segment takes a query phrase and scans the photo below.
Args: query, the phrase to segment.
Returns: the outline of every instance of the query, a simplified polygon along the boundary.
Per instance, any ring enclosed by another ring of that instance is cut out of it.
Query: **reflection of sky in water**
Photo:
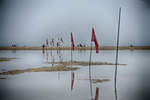
[[[18,100],[74,100],[90,100],[90,96],[89,81],[85,80],[78,80],[81,79],[88,79],[88,67],[76,66],[81,68],[75,72],[75,80],[74,89],[71,93],[70,87],[71,77],[71,71],[65,72],[41,72],[25,73],[17,75],[1,76],[7,78],[0,81],[0,92],[1,92],[0,96],[5,100],[11,100],[9,99]],[[127,64],[127,66],[122,66],[118,67],[118,95],[119,99],[124,100],[143,100],[139,98],[146,98],[146,93],[150,93],[149,82],[150,84],[149,77],[149,67],[150,63],[149,59],[150,55],[150,51],[131,51],[125,50],[123,51],[119,51],[119,63]],[[13,57],[19,58],[8,62],[0,62],[0,69],[6,69],[6,70],[32,68],[44,66],[49,66],[45,62],[47,61],[46,56],[42,54],[42,51],[16,51],[15,53],[10,51],[0,51],[0,57]],[[110,81],[102,83],[93,84],[93,92],[95,95],[95,87],[100,87],[100,99],[105,100],[114,100],[114,89],[113,85],[114,73],[114,66],[108,66],[102,65],[104,66],[96,66],[92,67],[92,77],[99,79],[110,79]],[[101,51],[97,54],[93,51],[92,61],[100,61],[115,62],[115,51],[111,51]],[[74,51],[73,60],[89,61],[89,51],[84,52]],[[70,61],[70,51],[60,51],[64,61]],[[59,56],[57,56],[57,52],[53,50],[53,54],[55,58],[55,61],[59,61]],[[49,52],[49,59],[51,62],[50,50]]]

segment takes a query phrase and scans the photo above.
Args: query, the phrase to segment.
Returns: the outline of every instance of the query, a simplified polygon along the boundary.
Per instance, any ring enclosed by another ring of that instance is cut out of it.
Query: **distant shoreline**
[[[42,50],[42,47],[0,47],[0,50]],[[132,46],[134,47],[126,46],[121,46],[120,45],[119,50],[150,50],[150,46]],[[45,51],[46,49],[49,50],[60,50],[58,49],[63,50],[71,50],[71,47],[45,47]],[[103,50],[116,50],[116,47],[114,46],[102,46],[98,49]],[[90,50],[90,47],[75,47],[75,50]],[[93,51],[95,49],[93,46]]]

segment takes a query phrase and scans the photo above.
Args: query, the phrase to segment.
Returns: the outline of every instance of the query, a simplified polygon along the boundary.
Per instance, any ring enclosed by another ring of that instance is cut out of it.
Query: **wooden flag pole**
[[[119,40],[119,36],[120,30],[120,26],[121,12],[121,6],[119,9],[119,13],[118,26],[118,31],[117,40],[117,44],[116,57],[115,70],[115,77],[114,81],[115,93],[115,99],[117,100],[118,99],[117,96],[117,82],[116,84],[117,78],[117,72],[118,58],[118,54]]]
[[[91,44],[90,56],[89,63],[89,76],[90,88],[91,96],[91,100],[93,100],[93,95],[92,91],[93,93],[92,88],[92,82],[91,75],[92,77],[91,72],[91,65],[92,51],[92,42],[94,42],[95,43],[96,53],[99,53],[98,45],[99,46],[97,41],[96,38],[94,28],[93,26],[92,31]]]
[[[90,87],[91,99],[92,100],[93,100],[92,85],[91,72],[91,63],[92,51],[92,42],[91,40],[91,45],[90,54],[89,67],[89,77]]]

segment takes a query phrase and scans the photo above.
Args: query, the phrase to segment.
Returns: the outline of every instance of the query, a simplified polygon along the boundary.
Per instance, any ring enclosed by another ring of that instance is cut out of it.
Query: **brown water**
[[[90,100],[90,90],[89,85],[88,76],[88,67],[78,66],[74,66],[81,68],[75,72],[75,81],[74,88],[71,92],[71,71],[57,72],[35,72],[29,73],[29,72],[21,74],[15,75],[2,75],[0,76],[7,79],[0,79],[0,96],[1,100]],[[125,50],[123,51],[119,51],[119,63],[128,64],[125,66],[119,66],[118,69],[117,86],[118,100],[148,100],[150,91],[150,81],[149,77],[150,73],[150,51],[141,51],[143,50],[135,51],[131,51]],[[19,69],[33,68],[45,66],[51,66],[51,64],[48,64],[47,61],[70,61],[70,51],[63,51],[59,54],[55,51],[53,51],[53,57],[51,57],[51,52],[46,53],[44,54],[40,51],[0,51],[0,57],[4,57],[17,58],[10,61],[0,62],[0,70],[1,72],[10,70]],[[99,95],[99,100],[115,100],[114,83],[114,70],[115,66],[109,65],[98,65],[92,67],[92,78],[97,79],[107,79],[111,80],[101,83],[92,84],[93,90],[93,94],[95,97],[95,90],[98,86],[100,90]],[[97,55],[94,50],[92,53],[92,61],[104,61],[114,63],[115,61],[115,51],[101,51]],[[73,51],[73,60],[80,61],[89,61],[89,51]]]

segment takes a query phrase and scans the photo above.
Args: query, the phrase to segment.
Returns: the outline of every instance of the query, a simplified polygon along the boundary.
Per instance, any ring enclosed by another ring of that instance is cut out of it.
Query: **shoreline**
[[[43,50],[42,47],[0,47],[0,50]],[[150,46],[132,46],[134,47],[126,46],[119,46],[119,50],[150,50]],[[71,47],[45,47],[45,50],[71,50]],[[116,50],[116,47],[114,46],[101,46],[100,45],[99,50]],[[90,47],[75,47],[75,50],[90,50]],[[95,50],[94,46],[93,49],[94,50]]]

